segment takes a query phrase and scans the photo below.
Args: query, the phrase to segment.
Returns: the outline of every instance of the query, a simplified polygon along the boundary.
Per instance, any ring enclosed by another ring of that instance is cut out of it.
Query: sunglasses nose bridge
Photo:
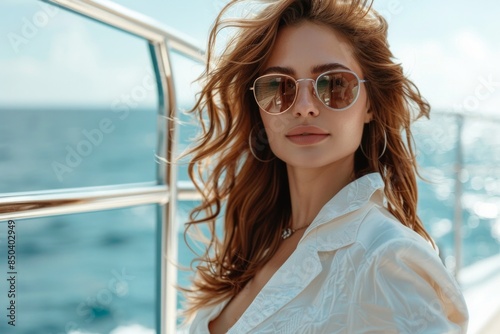
[[[295,106],[300,109],[306,108],[310,108],[314,103],[313,101],[315,96],[317,96],[316,87],[316,80],[311,78],[304,78],[295,80],[296,84],[296,95],[294,101]],[[306,84],[306,87],[299,87],[302,82],[311,84],[311,86]],[[306,90],[303,89],[306,88]]]
[[[311,78],[304,78],[300,79],[297,79],[296,82],[298,83],[306,81],[309,81],[314,84],[315,82],[315,80]]]
[[[314,96],[316,93],[315,86],[316,80],[315,80],[311,78],[304,78],[296,80],[296,86],[297,84],[296,93],[298,96],[299,92],[299,87],[301,82],[310,82],[312,85],[312,92]]]

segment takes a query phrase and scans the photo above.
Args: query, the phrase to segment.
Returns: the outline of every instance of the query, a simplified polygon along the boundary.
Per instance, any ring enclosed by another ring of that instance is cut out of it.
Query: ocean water
[[[155,205],[149,205],[116,210],[23,220],[16,220],[17,279],[16,296],[17,317],[15,330],[7,325],[6,244],[7,221],[0,221],[0,333],[22,333],[55,334],[72,332],[91,333],[109,333],[120,326],[139,324],[145,328],[155,328]],[[155,154],[157,117],[154,110],[134,110],[125,116],[109,110],[6,110],[0,110],[0,193],[155,181]],[[460,180],[464,193],[462,199],[463,263],[464,267],[500,252],[500,227],[497,219],[500,190],[500,134],[500,125],[478,120],[465,120],[462,131],[456,117],[435,114],[432,120],[417,123],[415,132],[419,162],[422,166],[422,174],[428,181],[419,181],[419,213],[440,247],[442,260],[452,269],[454,265],[454,217],[457,146],[462,145],[465,165]],[[193,256],[183,242],[182,231],[189,211],[195,203],[180,201],[177,222],[179,226],[179,263],[187,265]],[[181,151],[196,131],[192,126],[182,124],[179,137]],[[179,279],[181,285],[187,285],[189,272],[180,272]],[[187,179],[185,165],[179,166],[179,179]]]

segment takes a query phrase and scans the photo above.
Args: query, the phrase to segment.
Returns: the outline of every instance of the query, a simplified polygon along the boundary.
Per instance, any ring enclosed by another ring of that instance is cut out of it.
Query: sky
[[[151,64],[146,43],[142,40],[45,4],[37,0],[0,0],[0,106],[79,105],[112,105],[151,77]],[[389,42],[396,59],[402,63],[406,74],[415,82],[434,109],[471,114],[500,115],[500,40],[497,35],[500,30],[500,3],[492,0],[481,0],[473,3],[465,0],[374,0],[374,7],[389,21]],[[200,46],[204,48],[211,24],[226,0],[151,0],[147,1],[127,0],[115,0],[119,4],[150,17],[164,25],[194,40]],[[202,68],[177,57],[176,69],[180,99],[187,100],[197,88],[189,84]],[[139,102],[150,106],[158,98],[151,88]]]

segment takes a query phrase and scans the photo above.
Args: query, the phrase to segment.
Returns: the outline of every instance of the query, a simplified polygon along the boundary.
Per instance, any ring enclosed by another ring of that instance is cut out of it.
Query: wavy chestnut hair
[[[280,231],[288,224],[291,214],[290,196],[285,162],[277,159],[264,163],[256,159],[249,151],[249,135],[254,126],[262,126],[258,108],[250,88],[269,56],[281,27],[295,25],[306,21],[330,27],[345,37],[368,83],[366,89],[373,121],[365,126],[361,143],[364,153],[359,148],[355,154],[355,178],[378,171],[384,179],[388,210],[403,224],[412,229],[433,244],[417,214],[417,191],[416,178],[417,170],[410,127],[412,121],[421,116],[428,116],[430,108],[415,86],[403,73],[401,65],[395,62],[387,41],[387,21],[371,8],[371,1],[352,0],[290,0],[260,1],[264,7],[255,16],[229,20],[222,17],[246,0],[232,0],[219,14],[209,37],[208,62],[202,77],[204,84],[193,111],[202,125],[202,131],[190,153],[189,175],[203,196],[201,204],[192,211],[185,231],[204,223],[209,225],[210,237],[205,239],[207,245],[203,254],[195,260],[197,272],[192,287],[183,289],[187,298],[186,316],[191,316],[200,308],[216,304],[237,294],[256,273],[275,253],[280,243]],[[216,42],[221,31],[227,27],[239,29],[221,54],[216,56]],[[216,220],[223,217],[223,234],[220,238],[216,232]],[[259,152],[259,156],[273,156],[267,144]]]

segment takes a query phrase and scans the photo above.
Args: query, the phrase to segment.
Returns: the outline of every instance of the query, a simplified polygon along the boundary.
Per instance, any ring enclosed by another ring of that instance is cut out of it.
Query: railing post
[[[455,166],[455,192],[454,215],[454,244],[455,266],[454,272],[456,277],[458,276],[462,266],[462,245],[463,207],[462,198],[463,200],[463,171],[464,167],[463,148],[463,130],[464,116],[460,114],[456,115],[458,129],[457,130],[457,144]]]

